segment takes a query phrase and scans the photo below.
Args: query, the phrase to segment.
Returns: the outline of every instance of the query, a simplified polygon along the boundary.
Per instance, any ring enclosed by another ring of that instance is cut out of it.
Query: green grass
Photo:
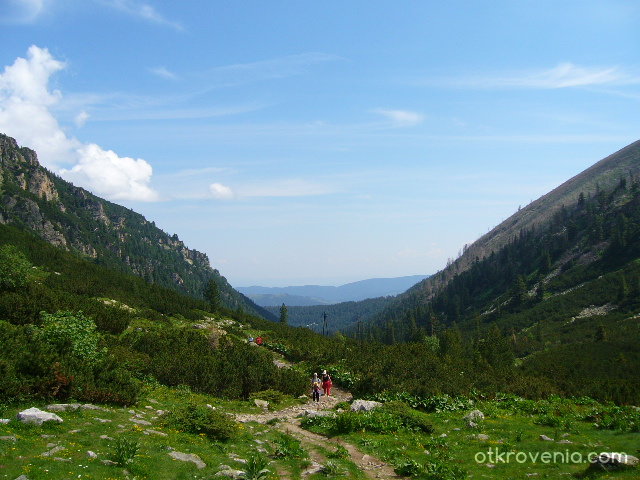
[[[61,412],[62,424],[47,423],[42,426],[25,425],[15,421],[0,425],[0,436],[15,436],[18,441],[0,441],[0,478],[14,479],[24,473],[32,480],[74,478],[102,480],[131,478],[160,480],[189,479],[208,479],[218,472],[221,463],[242,471],[244,464],[230,458],[235,456],[247,460],[253,456],[268,455],[270,462],[267,468],[273,473],[279,468],[299,476],[305,461],[298,459],[273,459],[275,440],[280,434],[267,426],[255,424],[238,424],[236,436],[227,442],[212,442],[203,435],[190,434],[163,427],[157,411],[166,411],[186,403],[209,404],[224,412],[256,413],[260,411],[252,402],[226,401],[208,396],[191,393],[187,388],[146,387],[142,400],[131,408],[116,408],[106,407],[108,411],[96,410],[84,410]],[[125,468],[119,465],[104,465],[101,460],[118,461],[118,443],[123,438],[139,446]],[[185,453],[198,455],[208,466],[200,470],[193,463],[174,460],[169,455],[170,449]],[[18,411],[33,406],[44,408],[44,404],[30,403],[26,405],[3,407],[3,418],[14,418]],[[138,425],[130,420],[136,414],[151,422],[152,426]],[[49,444],[66,447],[49,457],[41,455],[53,448]],[[148,428],[167,435],[144,434]],[[98,458],[89,458],[88,451],[96,452]],[[112,439],[101,439],[104,434]],[[270,479],[278,478],[271,474]]]
[[[581,454],[584,459],[591,452],[616,451],[638,456],[640,445],[638,434],[597,428],[594,423],[583,419],[593,407],[588,405],[581,405],[557,398],[557,402],[538,402],[541,410],[547,409],[561,421],[540,424],[541,415],[527,413],[511,408],[501,408],[501,404],[495,401],[479,402],[476,406],[487,415],[477,428],[470,429],[462,418],[466,412],[445,412],[425,414],[435,429],[434,433],[428,434],[401,429],[391,434],[383,434],[359,431],[337,436],[345,441],[356,445],[363,451],[410,471],[426,465],[432,469],[457,467],[467,472],[467,477],[459,477],[446,473],[414,475],[418,478],[447,480],[456,478],[489,478],[506,479],[525,478],[526,473],[537,473],[536,478],[558,478],[562,475],[583,475],[587,469],[589,463],[563,463],[564,457]],[[595,478],[608,479],[625,479],[638,478],[638,469],[598,474]],[[332,430],[324,423],[309,428],[318,433],[330,434]],[[544,452],[550,452],[550,463],[543,463],[540,456]],[[553,442],[540,440],[540,434],[557,439]],[[488,435],[488,440],[476,439],[478,434]],[[496,452],[503,453],[501,462],[495,458]],[[516,461],[527,454],[527,459],[523,464]],[[561,444],[558,440],[567,440],[573,443]],[[506,452],[511,452],[511,460],[507,461]],[[488,450],[492,452],[493,458],[489,458]]]

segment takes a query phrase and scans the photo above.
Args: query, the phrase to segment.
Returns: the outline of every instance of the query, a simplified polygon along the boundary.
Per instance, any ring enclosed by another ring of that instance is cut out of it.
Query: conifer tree
[[[280,308],[280,315],[279,319],[280,323],[284,325],[288,324],[288,311],[287,307],[284,302]]]

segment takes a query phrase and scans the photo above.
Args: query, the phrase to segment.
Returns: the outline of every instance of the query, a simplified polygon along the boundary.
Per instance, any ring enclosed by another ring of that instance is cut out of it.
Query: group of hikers
[[[260,336],[256,337],[258,338],[249,337],[247,340],[249,344],[254,343],[259,346],[263,345],[263,338]]]
[[[326,396],[331,396],[332,381],[331,376],[324,369],[320,378],[317,373],[314,373],[311,381],[312,397],[314,402],[319,402],[321,394],[321,388],[323,392],[322,394]]]

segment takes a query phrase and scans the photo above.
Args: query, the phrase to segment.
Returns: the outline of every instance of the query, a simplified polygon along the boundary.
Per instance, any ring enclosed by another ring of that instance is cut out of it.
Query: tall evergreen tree
[[[280,308],[280,315],[279,320],[281,324],[286,325],[288,322],[288,311],[287,307],[284,302]]]

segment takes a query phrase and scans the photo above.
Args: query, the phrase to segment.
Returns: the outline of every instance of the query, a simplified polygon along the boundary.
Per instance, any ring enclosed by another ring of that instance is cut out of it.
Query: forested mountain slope
[[[563,206],[568,206],[576,203],[581,193],[587,198],[595,196],[600,190],[608,191],[615,187],[623,176],[629,178],[640,174],[640,141],[636,141],[595,164],[520,210],[470,245],[465,247],[461,256],[441,271],[416,285],[411,291],[407,302],[420,301],[430,298],[451,280],[456,275],[470,268],[477,259],[483,259],[507,244],[523,230],[544,227]]]
[[[15,140],[0,133],[0,223],[18,226],[32,231],[51,244],[77,253],[98,263],[120,271],[133,273],[149,281],[201,298],[209,280],[214,280],[218,287],[222,302],[229,308],[240,308],[270,318],[270,314],[233,289],[219,272],[211,267],[206,254],[187,248],[177,235],[169,235],[139,214],[131,210],[100,198],[81,188],[75,186],[48,171],[39,164],[36,153],[30,149],[18,146]]]
[[[610,242],[615,219],[623,205],[630,201],[637,186],[637,180],[640,175],[640,142],[636,142],[602,160],[516,213],[465,249],[462,255],[440,272],[418,284],[396,299],[384,312],[373,319],[373,323],[380,326],[403,317],[410,323],[412,316],[424,317],[430,301],[447,291],[449,283],[485,261],[490,263],[509,249],[512,244],[523,238],[533,239],[538,256],[549,250],[549,239],[564,235],[568,240],[561,250],[568,255],[570,247],[580,251],[587,247],[585,238],[589,236],[589,231],[569,232],[569,227],[574,228],[575,221],[588,219],[589,223],[584,229],[598,229],[603,242]],[[453,311],[465,311],[469,298],[463,295],[450,302],[457,305]],[[531,271],[521,270],[515,273],[510,270],[502,273],[507,276],[503,281],[514,283],[514,274],[531,275]],[[457,315],[449,312],[444,323],[456,321]],[[479,296],[487,302],[492,294],[484,290]],[[497,286],[491,284],[491,291],[495,291]],[[527,258],[532,252],[523,252]],[[471,301],[478,302],[477,296]],[[593,252],[596,257],[600,254]]]

